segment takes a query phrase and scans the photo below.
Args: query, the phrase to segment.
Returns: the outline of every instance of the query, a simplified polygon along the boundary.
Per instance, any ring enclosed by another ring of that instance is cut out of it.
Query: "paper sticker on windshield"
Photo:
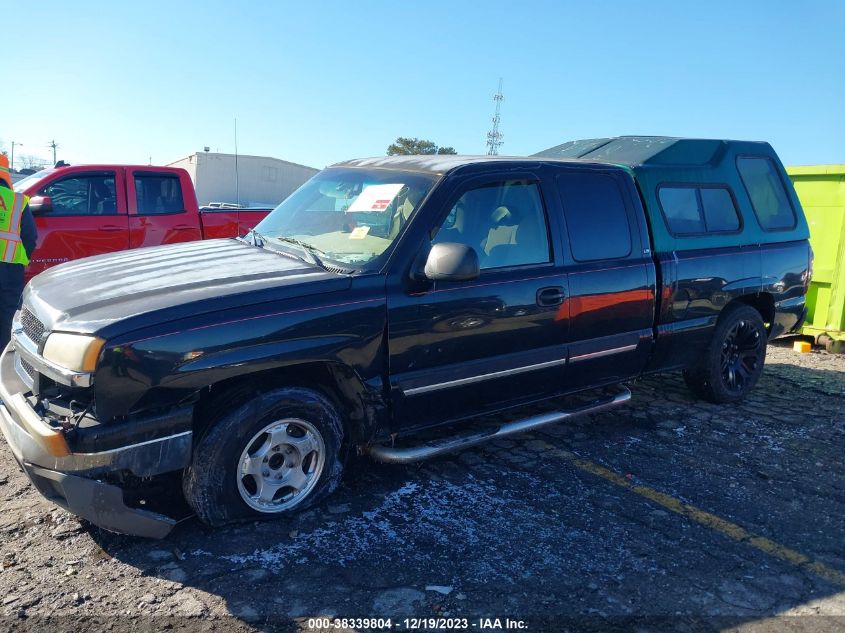
[[[383,184],[366,186],[361,193],[347,211],[350,212],[380,212],[385,211],[390,204],[404,186],[404,184]]]
[[[364,239],[370,230],[370,226],[360,226],[356,227],[350,232],[349,239]]]

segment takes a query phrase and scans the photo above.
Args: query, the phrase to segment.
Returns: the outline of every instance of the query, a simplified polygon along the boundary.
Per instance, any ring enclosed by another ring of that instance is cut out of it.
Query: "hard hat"
[[[9,166],[9,162],[8,157],[4,154],[0,153],[0,180],[4,181],[10,189],[12,187],[12,183]]]

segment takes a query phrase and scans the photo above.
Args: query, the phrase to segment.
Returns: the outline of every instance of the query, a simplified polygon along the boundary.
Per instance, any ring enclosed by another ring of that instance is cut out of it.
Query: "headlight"
[[[97,361],[105,341],[95,336],[55,332],[50,334],[44,346],[43,357],[47,360],[59,366],[73,371],[86,372],[93,372],[96,368]]]

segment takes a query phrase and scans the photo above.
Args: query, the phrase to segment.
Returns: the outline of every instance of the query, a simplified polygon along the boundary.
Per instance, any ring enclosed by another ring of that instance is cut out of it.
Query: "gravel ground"
[[[748,401],[736,406],[717,406],[693,400],[678,375],[655,376],[634,384],[631,406],[413,466],[390,466],[357,459],[337,493],[321,507],[285,521],[241,525],[213,531],[190,519],[181,524],[166,541],[149,541],[110,534],[83,523],[39,497],[18,468],[4,443],[0,442],[0,627],[36,630],[308,630],[309,616],[390,618],[405,629],[404,617],[467,618],[469,629],[484,630],[485,618],[522,619],[527,630],[619,629],[701,631],[718,630],[842,630],[845,625],[845,355],[797,354],[783,344],[770,346],[764,377]]]

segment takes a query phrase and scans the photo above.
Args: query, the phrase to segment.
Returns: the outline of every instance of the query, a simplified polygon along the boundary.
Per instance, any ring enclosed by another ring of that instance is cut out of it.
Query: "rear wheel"
[[[684,378],[687,385],[697,396],[715,403],[730,403],[743,399],[757,383],[762,372],[766,355],[767,333],[761,315],[752,307],[740,304],[735,304],[725,309],[717,323],[711,343],[697,366],[684,371]]]
[[[219,525],[240,520],[270,518],[309,507],[332,492],[338,485],[343,469],[341,454],[343,427],[340,417],[331,402],[319,392],[301,388],[281,388],[259,395],[243,405],[211,422],[206,431],[195,444],[192,462],[183,476],[183,492],[189,504],[206,524]]]

